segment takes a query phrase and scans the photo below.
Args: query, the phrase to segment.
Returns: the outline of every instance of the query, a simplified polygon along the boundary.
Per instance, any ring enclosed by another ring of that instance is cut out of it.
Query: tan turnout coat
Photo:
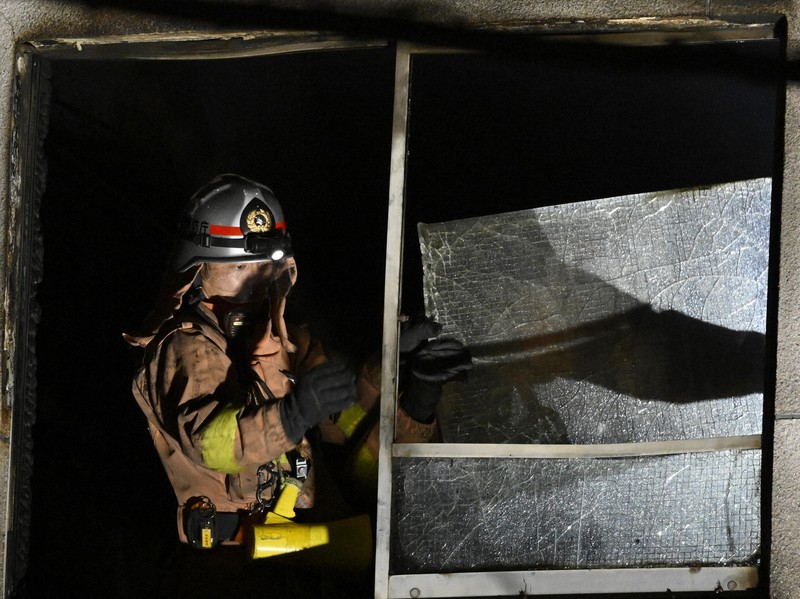
[[[147,344],[143,366],[133,381],[133,395],[147,418],[152,439],[175,493],[179,508],[191,497],[206,496],[224,513],[252,509],[258,484],[257,469],[296,447],[286,435],[279,414],[278,402],[270,401],[252,377],[254,372],[279,399],[290,393],[292,382],[285,372],[298,376],[326,360],[322,347],[313,341],[305,329],[289,327],[288,333],[295,350],[291,354],[278,337],[273,336],[264,354],[240,358],[230,355],[232,351],[211,310],[201,302],[193,308],[180,311],[162,326],[158,334]],[[227,473],[208,468],[203,461],[202,433],[204,425],[223,407],[239,407],[233,452],[240,471]],[[363,369],[358,382],[359,403],[366,413],[375,404],[380,388],[380,367],[377,363]],[[398,441],[421,443],[432,439],[437,424],[422,424],[411,419],[402,410],[398,410]],[[319,425],[324,439],[336,444],[347,439],[330,419]],[[378,429],[377,424],[364,441],[372,456],[378,456]],[[179,520],[179,537],[185,541],[182,526]],[[304,454],[307,450],[307,444],[297,448]],[[306,497],[310,505],[314,498]]]

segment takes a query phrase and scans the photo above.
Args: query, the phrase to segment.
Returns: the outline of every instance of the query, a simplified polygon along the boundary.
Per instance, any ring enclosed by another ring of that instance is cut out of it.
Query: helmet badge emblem
[[[263,208],[256,208],[248,213],[246,217],[246,224],[249,231],[253,233],[264,233],[270,231],[272,227],[272,219],[270,214]]]

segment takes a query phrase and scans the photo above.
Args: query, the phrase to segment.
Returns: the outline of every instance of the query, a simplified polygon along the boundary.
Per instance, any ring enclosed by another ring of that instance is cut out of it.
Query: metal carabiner
[[[272,508],[275,498],[275,492],[278,482],[278,476],[274,462],[268,462],[259,467],[257,471],[257,477],[258,485],[256,491],[256,496],[257,508],[262,511],[267,511]],[[269,499],[264,498],[262,493],[271,487],[272,491]]]

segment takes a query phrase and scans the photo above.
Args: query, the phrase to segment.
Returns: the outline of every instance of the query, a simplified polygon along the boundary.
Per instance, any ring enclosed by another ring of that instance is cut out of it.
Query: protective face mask
[[[273,272],[273,264],[270,260],[265,262],[241,263],[207,263],[203,264],[200,271],[202,288],[207,298],[213,301],[217,297],[232,303],[241,304],[265,300],[268,294],[268,288]]]

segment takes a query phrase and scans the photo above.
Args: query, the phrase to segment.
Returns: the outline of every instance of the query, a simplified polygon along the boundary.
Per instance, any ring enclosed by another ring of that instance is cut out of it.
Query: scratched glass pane
[[[391,556],[393,574],[528,569],[608,568],[662,566],[713,566],[756,565],[759,561],[760,527],[760,450],[747,450],[617,459],[395,459],[393,468],[394,510]]]
[[[444,326],[443,335],[461,339],[471,347],[476,367],[467,380],[446,385],[440,412],[443,435],[450,442],[505,443],[613,443],[757,434],[761,432],[771,181],[765,178],[694,189],[633,195],[418,226],[423,263],[426,312]]]

